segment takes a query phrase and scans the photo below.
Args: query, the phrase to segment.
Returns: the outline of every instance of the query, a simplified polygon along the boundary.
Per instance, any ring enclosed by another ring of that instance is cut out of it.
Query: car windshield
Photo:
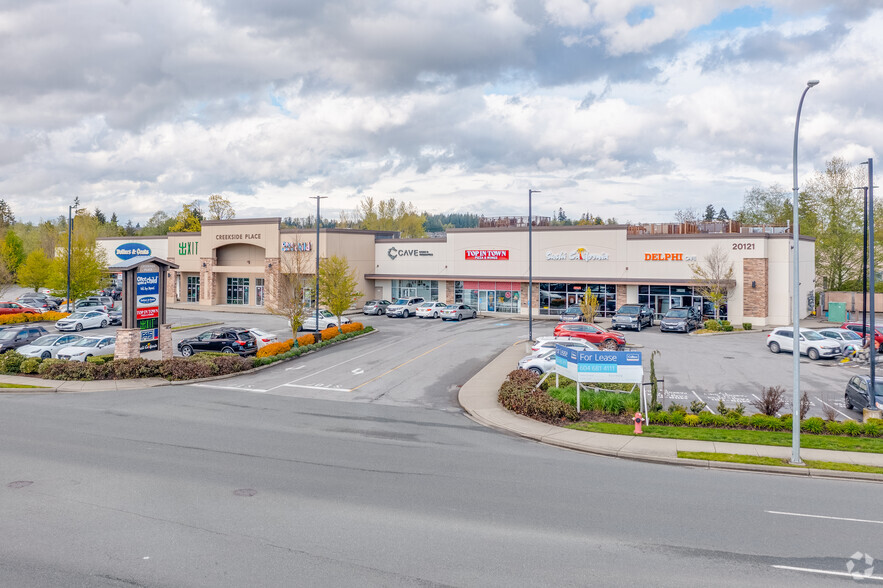
[[[846,330],[841,333],[843,339],[848,340],[860,340],[861,336],[856,333],[852,331]]]
[[[688,316],[687,309],[678,309],[676,310],[671,310],[666,314],[666,318],[684,318]]]
[[[31,345],[38,346],[46,346],[53,345],[58,338],[59,340],[59,335],[48,335],[40,337],[31,343]]]
[[[802,331],[801,333],[807,340],[811,340],[813,341],[826,339],[822,335],[817,332],[813,331]]]
[[[619,314],[637,314],[639,309],[637,308],[639,307],[631,306],[625,306],[621,308],[620,307]]]
[[[408,299],[398,299],[396,302],[397,305],[407,305],[409,301]]]
[[[14,338],[19,332],[18,330],[7,329],[0,332],[0,340],[5,340]]]
[[[93,338],[84,338],[81,340],[76,342],[76,346],[81,347],[96,347],[101,340],[100,338]]]
[[[85,318],[86,314],[87,313],[78,312],[72,314],[65,318],[70,319],[78,319]]]

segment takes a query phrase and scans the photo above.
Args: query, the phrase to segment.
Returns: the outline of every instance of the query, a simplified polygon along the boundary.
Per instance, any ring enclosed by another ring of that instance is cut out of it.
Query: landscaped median
[[[17,313],[4,315],[0,315],[0,325],[14,324],[36,322],[55,322],[70,315],[65,312],[48,311],[43,313]]]
[[[300,356],[372,331],[373,327],[364,327],[359,323],[351,323],[340,328],[331,328],[321,331],[318,338],[311,333],[294,340],[268,345],[261,349],[255,357],[241,357],[235,354],[214,352],[198,353],[188,358],[176,357],[167,360],[131,359],[114,359],[112,355],[90,357],[84,362],[53,359],[27,358],[12,350],[0,356],[0,374],[29,374],[36,378],[59,380],[108,380],[150,378],[161,378],[172,381],[191,380],[240,373],[276,362]]]

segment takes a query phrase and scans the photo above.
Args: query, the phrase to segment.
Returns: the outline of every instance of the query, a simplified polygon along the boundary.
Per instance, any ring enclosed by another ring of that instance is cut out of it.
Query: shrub
[[[671,423],[671,414],[663,411],[654,411],[656,412],[651,412],[649,416],[651,423],[656,424],[663,425]]]
[[[321,340],[324,341],[330,340],[341,334],[341,330],[337,327],[331,327],[324,329],[320,332],[321,336]]]
[[[773,416],[785,405],[784,394],[784,389],[779,386],[762,387],[760,398],[751,402],[751,405],[757,409],[762,415]]]
[[[693,427],[698,426],[700,422],[699,416],[693,414],[690,415],[686,415],[683,420],[683,423],[688,426]]]
[[[690,403],[690,411],[694,414],[698,414],[706,408],[707,404],[704,402],[697,400]]]
[[[668,411],[670,413],[678,413],[686,414],[687,410],[685,406],[675,403],[669,404]]]
[[[722,331],[727,332],[731,332],[735,330],[733,326],[728,324],[729,325],[723,325],[722,327]]]
[[[20,313],[0,315],[0,325],[34,322],[54,322],[69,315],[67,313],[50,311],[41,314],[39,313],[34,314],[30,313]]]
[[[11,374],[19,373],[21,364],[26,358],[15,350],[10,350],[3,354],[2,359],[2,371]]]
[[[316,342],[313,334],[307,334],[301,336],[297,338],[297,343],[299,347],[303,347],[314,344]]]
[[[502,405],[508,409],[528,417],[544,417],[552,419],[561,419],[578,420],[578,413],[575,407],[551,396],[547,392],[535,387],[539,380],[539,376],[528,370],[516,370],[510,372],[500,388],[499,399]]]
[[[832,405],[825,404],[822,409],[824,415],[826,420],[831,421],[835,421],[837,417],[837,412]]]
[[[75,361],[60,361],[49,364],[45,371],[40,372],[44,377],[53,379],[66,380],[86,380],[103,379],[95,377],[97,373],[106,374],[103,370],[104,366],[100,366],[92,363]],[[51,360],[45,360],[41,366],[46,364]]]
[[[53,364],[62,362],[63,361],[55,358],[47,358],[40,363],[37,368],[37,374],[41,375],[45,374]]]
[[[799,412],[801,421],[805,419],[811,407],[811,403],[809,398],[807,392],[804,392],[800,400]]]
[[[21,363],[20,368],[21,373],[30,374],[36,373],[39,366],[41,362],[41,359],[35,357],[26,359]]]
[[[363,330],[364,328],[363,324],[358,322],[351,323],[345,324],[341,326],[341,329],[344,334],[353,332],[357,332]]]
[[[729,410],[724,403],[722,399],[718,402],[717,411],[720,415],[725,416],[729,413]]]
[[[828,434],[839,435],[843,433],[843,424],[837,421],[826,421],[825,425],[825,429]]]
[[[114,357],[112,353],[103,355],[88,357],[86,359],[87,362],[102,365],[108,362],[113,361]]]
[[[728,414],[729,415],[735,414],[740,416],[744,415],[745,407],[743,403],[739,403],[734,407],[729,409]]]
[[[801,429],[807,433],[816,434],[820,434],[824,432],[825,423],[823,419],[819,417],[812,417],[805,420],[801,422]]]
[[[881,426],[881,422],[883,422],[878,419],[868,419],[863,425],[863,434],[870,437],[880,437],[883,433],[883,426]]]
[[[714,414],[710,412],[703,412],[698,414],[700,424],[703,426],[715,427],[726,426],[727,424],[726,417],[721,415]]]
[[[752,323],[748,322],[743,322],[742,325],[743,330],[752,330]]]
[[[684,424],[685,419],[687,415],[683,412],[674,412],[669,414],[668,420],[671,425],[679,426]]]
[[[851,420],[842,423],[842,432],[847,435],[852,436],[860,436],[863,431],[863,426],[856,422]]]
[[[257,351],[256,357],[262,358],[265,357],[269,357],[284,353],[290,350],[294,343],[294,339],[290,339],[284,342],[279,342],[269,343]]]
[[[704,328],[711,331],[721,331],[721,323],[713,319],[705,320]]]
[[[730,321],[726,320],[721,320],[719,321],[722,327],[731,326],[731,325]]]
[[[208,361],[192,361],[188,358],[180,358],[176,357],[171,359],[160,362],[159,371],[159,375],[164,378],[171,380],[182,380],[209,377],[217,373],[213,363]]]

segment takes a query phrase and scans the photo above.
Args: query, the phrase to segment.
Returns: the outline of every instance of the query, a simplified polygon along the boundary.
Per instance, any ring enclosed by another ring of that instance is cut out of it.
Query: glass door
[[[405,287],[401,289],[401,297],[405,298],[416,297],[417,295],[417,287]]]
[[[249,301],[249,278],[227,278],[227,304],[234,305],[246,305]]]
[[[264,306],[264,278],[256,278],[255,282],[256,304],[258,306]]]

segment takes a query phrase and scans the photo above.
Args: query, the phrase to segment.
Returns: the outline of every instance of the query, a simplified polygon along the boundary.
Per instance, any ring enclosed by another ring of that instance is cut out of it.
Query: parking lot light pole
[[[864,323],[863,328],[868,336],[874,338],[869,340],[870,378],[868,410],[876,410],[876,397],[875,390],[876,382],[875,375],[876,351],[875,347],[876,339],[875,289],[875,265],[874,258],[875,240],[874,220],[873,171],[873,158],[869,158],[866,163],[868,167],[867,211],[868,225],[868,250],[869,284],[868,288],[870,293],[869,306],[870,323]]]
[[[793,153],[793,244],[792,309],[793,335],[793,393],[792,416],[792,454],[791,463],[797,465],[803,465],[800,456],[800,385],[799,361],[800,357],[799,336],[799,312],[800,306],[799,283],[799,219],[798,186],[798,165],[797,160],[799,123],[803,103],[808,90],[818,84],[819,80],[809,80],[801,96],[797,112],[794,134]]]
[[[532,324],[533,311],[532,298],[532,287],[533,283],[532,276],[532,194],[542,192],[538,190],[529,189],[529,242],[528,246],[529,276],[528,307],[529,321],[529,339],[531,342],[535,339],[533,337]]]
[[[73,206],[69,206],[69,232],[67,258],[67,285],[66,308],[67,312],[70,312],[71,277],[71,262],[72,242],[73,220],[72,212]]]
[[[313,198],[317,200],[316,229],[316,254],[315,297],[315,332],[318,333],[320,329],[319,328],[319,269],[320,253],[319,249],[320,227],[320,200],[328,197],[317,195],[309,198]]]

